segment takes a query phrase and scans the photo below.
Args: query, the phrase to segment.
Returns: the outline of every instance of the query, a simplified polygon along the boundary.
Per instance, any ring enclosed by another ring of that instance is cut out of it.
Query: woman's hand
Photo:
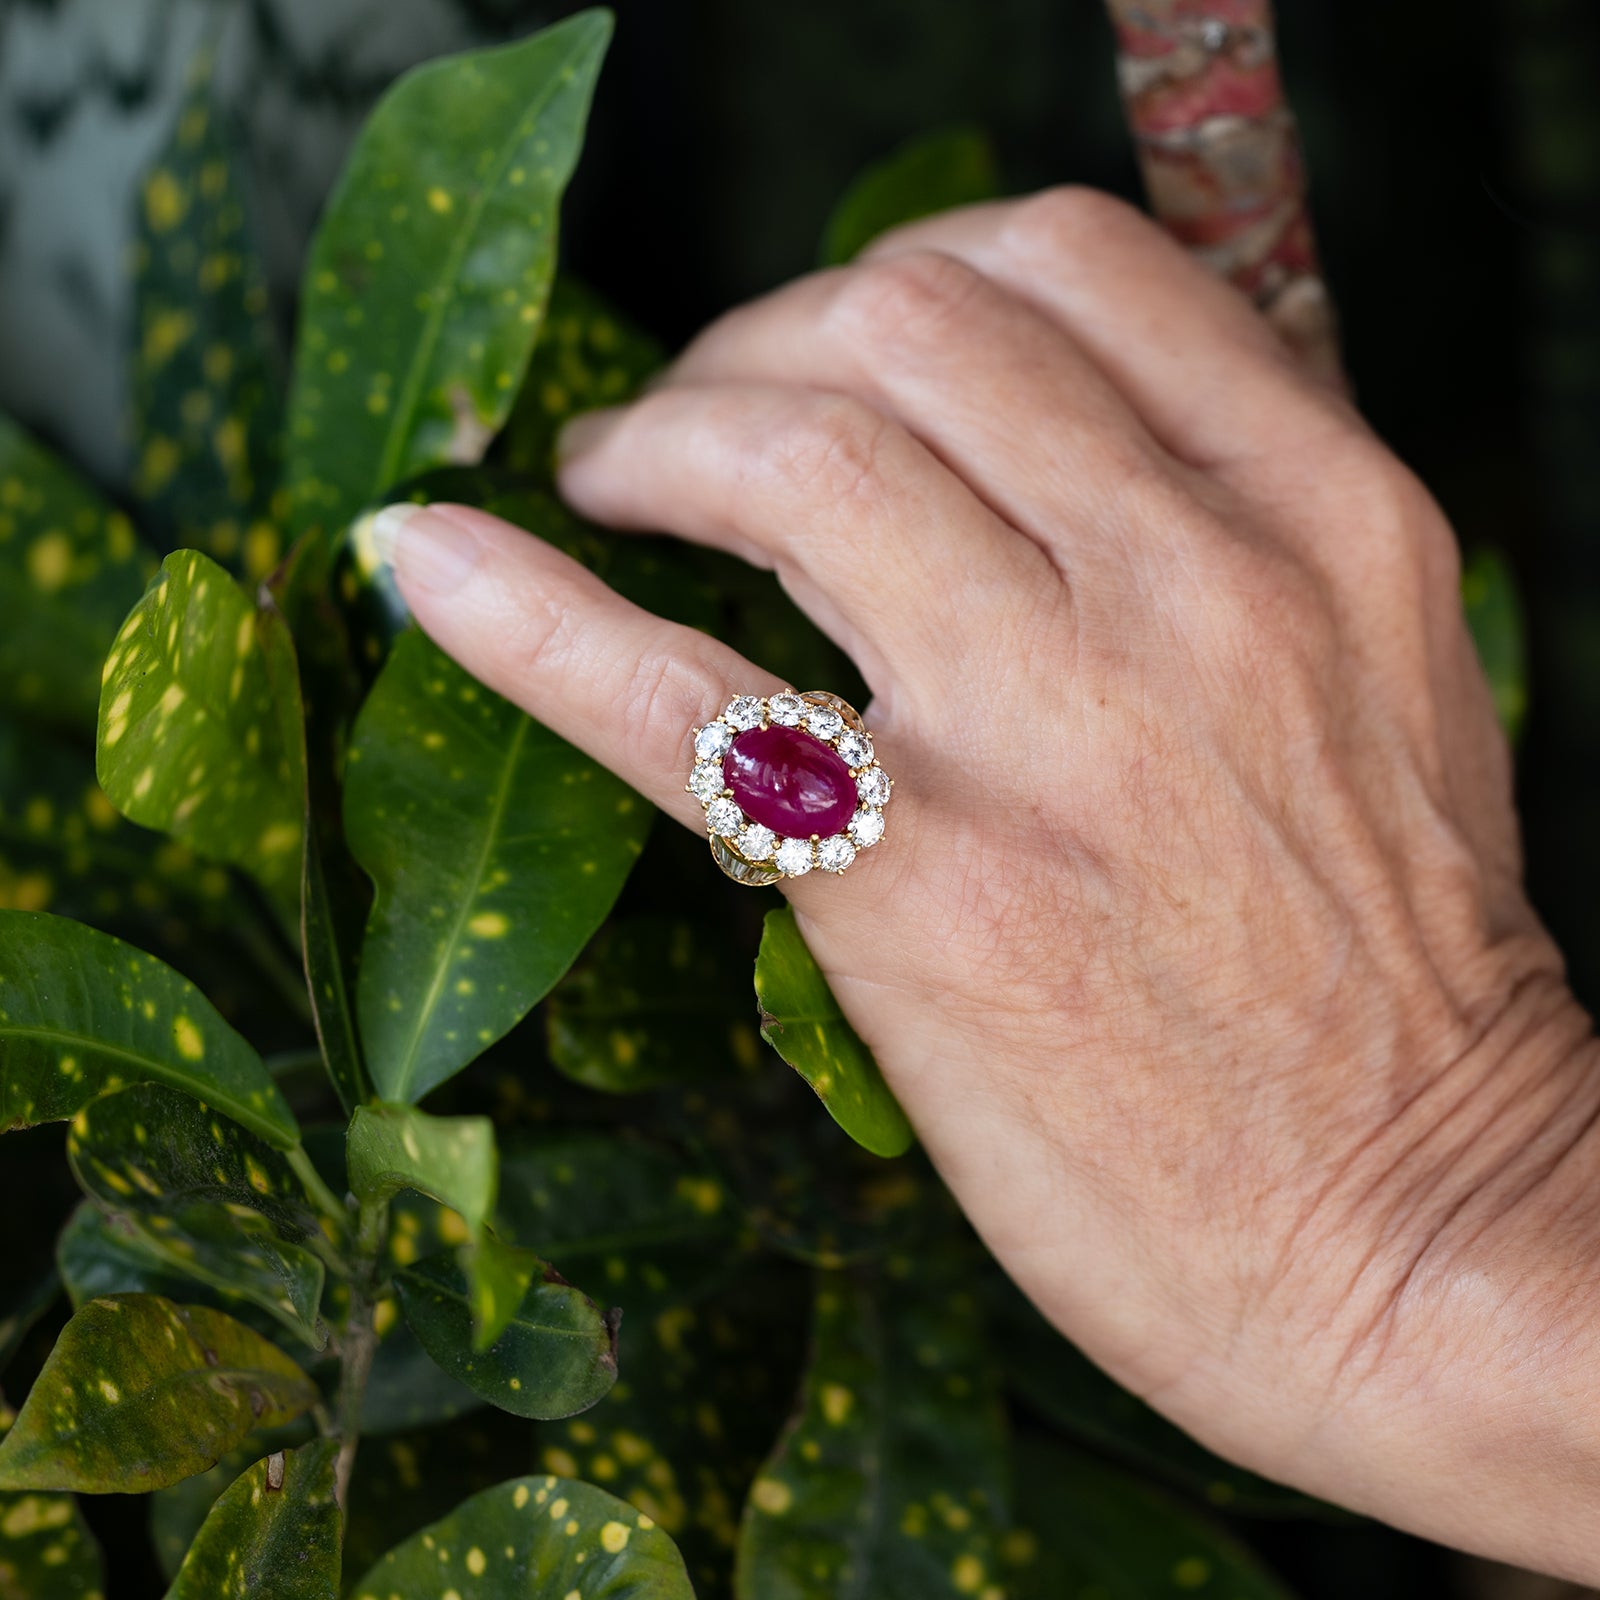
[[[1110,1371],[1217,1450],[1259,1470],[1442,1540],[1592,1580],[1600,1576],[1600,1364],[1596,1364],[1600,1078],[1589,1028],[1522,893],[1508,758],[1460,612],[1456,544],[1437,507],[1341,399],[1297,372],[1253,312],[1134,212],[1095,193],[1069,190],[953,214],[892,235],[858,265],[804,279],[719,321],[638,403],[573,425],[560,482],[578,510],[612,526],[668,530],[774,568],[796,601],[857,660],[874,693],[866,716],[897,787],[888,837],[844,875],[786,881],[808,942],[944,1176],[995,1253],[1048,1316]],[[781,686],[760,664],[630,606],[561,554],[478,512],[440,507],[386,523],[399,581],[421,624],[471,671],[605,763],[686,826],[704,826],[684,786],[691,732],[737,693]]]

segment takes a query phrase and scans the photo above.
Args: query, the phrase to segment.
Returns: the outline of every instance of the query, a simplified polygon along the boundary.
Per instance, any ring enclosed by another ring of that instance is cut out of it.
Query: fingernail
[[[436,594],[450,594],[461,587],[477,564],[480,554],[479,543],[468,528],[428,506],[402,502],[382,508],[372,521],[371,544],[378,557],[392,566],[405,585]]]
[[[556,439],[555,450],[557,466],[562,467],[578,456],[594,448],[615,428],[626,408],[618,405],[583,412],[570,419],[561,429]]]

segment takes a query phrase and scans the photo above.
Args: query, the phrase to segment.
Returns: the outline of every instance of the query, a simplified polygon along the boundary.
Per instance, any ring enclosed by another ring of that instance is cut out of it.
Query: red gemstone
[[[724,780],[745,815],[782,836],[800,838],[838,834],[846,828],[856,808],[856,785],[843,758],[834,749],[802,731],[773,724],[739,733],[723,759]]]

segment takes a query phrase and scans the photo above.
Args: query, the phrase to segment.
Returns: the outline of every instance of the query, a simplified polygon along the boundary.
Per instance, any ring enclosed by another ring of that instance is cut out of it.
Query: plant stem
[[[347,1208],[332,1192],[318,1172],[301,1144],[296,1144],[287,1156],[289,1164],[300,1180],[308,1195],[326,1214],[330,1219],[343,1228],[347,1214]]]

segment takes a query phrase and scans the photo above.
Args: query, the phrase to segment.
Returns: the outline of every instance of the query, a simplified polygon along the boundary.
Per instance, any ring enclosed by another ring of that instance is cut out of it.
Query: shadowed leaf
[[[812,1355],[797,1416],[751,1488],[741,1535],[736,1581],[741,1600],[822,1600],[848,1589],[883,1600],[962,1600],[996,1584],[1000,1538],[1006,1525],[1006,1431],[976,1302],[954,1272],[925,1272],[907,1260],[898,1274],[870,1278],[821,1273],[815,1303]]]
[[[762,1037],[809,1083],[830,1114],[851,1138],[878,1156],[892,1157],[904,1153],[914,1141],[912,1130],[867,1047],[844,1018],[823,975],[801,937],[792,908],[785,906],[767,913],[755,973],[756,992],[762,1015]]]
[[[277,565],[281,541],[270,512],[283,410],[268,312],[265,276],[249,232],[245,175],[222,107],[212,99],[210,49],[191,63],[187,91],[171,138],[142,180],[137,217],[133,374],[134,489],[145,517],[166,544],[190,543],[255,580]]]
[[[408,74],[385,96],[364,126],[316,234],[302,290],[299,340],[290,410],[288,475],[298,527],[341,528],[363,505],[431,465],[477,462],[508,414],[539,330],[553,270],[558,204],[578,156],[590,98],[611,29],[609,14],[591,10],[508,47],[434,61]]]
[[[129,519],[106,504],[97,493],[7,419],[0,417],[0,708],[16,709],[84,735],[93,727],[100,692],[99,667],[124,617],[153,571],[154,559],[139,546]]]
[[[188,981],[150,956],[83,925],[42,913],[0,911],[0,1129],[67,1119],[102,1093],[143,1081],[161,1082],[201,1099],[279,1149],[293,1148],[299,1134],[293,1117],[258,1056]]]
[[[290,924],[299,921],[303,799],[297,779],[299,752],[287,743],[254,607],[228,573],[197,551],[178,551],[166,558],[160,573],[125,622],[105,665],[96,760],[99,779],[111,802],[129,819],[189,841],[205,855],[238,865],[260,881]],[[282,625],[273,617],[260,626]]]
[[[1496,712],[1508,739],[1516,743],[1527,709],[1527,656],[1521,599],[1510,566],[1499,552],[1485,547],[1476,551],[1466,564],[1460,585],[1466,618],[1493,695]]]
[[[557,1419],[584,1410],[606,1393],[617,1376],[614,1325],[585,1295],[553,1274],[536,1277],[496,1342],[483,1352],[473,1348],[473,1310],[466,1278],[449,1256],[434,1256],[399,1272],[395,1279],[404,1316],[426,1350],[444,1371],[496,1406],[520,1416]]]
[[[104,1591],[101,1553],[72,1496],[64,1493],[0,1492],[0,1600],[100,1600]],[[9,1429],[16,1416],[0,1401],[0,1438]]]
[[[693,1591],[674,1543],[648,1518],[592,1485],[551,1476],[514,1479],[473,1496],[447,1517],[414,1535],[378,1561],[352,1589],[355,1600],[377,1600],[395,1593],[408,1596],[430,1594],[439,1588],[441,1568],[472,1575],[459,1591],[478,1600],[630,1600],[694,1600]]]
[[[357,1016],[372,1078],[383,1099],[413,1102],[460,1069],[518,1022],[561,976],[609,910],[641,849],[651,809],[625,785],[466,674],[419,631],[399,639],[356,725],[345,789],[345,826],[351,850],[377,886],[361,960]]]
[[[285,1423],[317,1402],[318,1392],[303,1372],[277,1348],[221,1312],[145,1295],[100,1297],[81,1308],[67,1324],[0,1449],[0,1488],[73,1489],[88,1493],[139,1492],[161,1487],[207,1468],[253,1429]]]
[[[338,1444],[320,1439],[297,1449],[275,1452],[252,1465],[221,1494],[208,1514],[167,1594],[166,1600],[336,1600],[340,1589],[342,1525],[334,1490]]]
[[[992,145],[983,131],[961,126],[926,134],[903,144],[886,159],[863,172],[846,191],[827,224],[820,251],[821,264],[834,267],[852,259],[875,238],[893,228],[945,210],[996,198],[1001,189]]]

